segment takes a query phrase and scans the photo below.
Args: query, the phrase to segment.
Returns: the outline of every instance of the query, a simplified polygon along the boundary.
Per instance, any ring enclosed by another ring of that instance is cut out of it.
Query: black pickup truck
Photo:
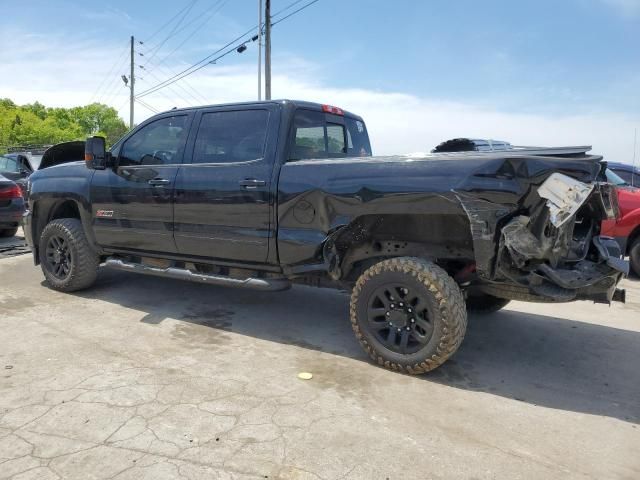
[[[488,312],[503,308],[511,299],[546,302],[625,300],[617,285],[629,269],[615,241],[599,236],[600,221],[617,215],[616,197],[604,181],[601,157],[586,154],[589,148],[517,149],[501,152],[436,153],[422,157],[372,157],[366,126],[362,118],[332,106],[286,100],[173,110],[148,119],[106,151],[102,137],[55,146],[42,158],[43,168],[29,178],[25,234],[51,288],[69,292],[92,286],[100,266],[200,282],[268,290],[287,289],[292,283],[352,289],[350,315],[354,333],[377,364],[416,375],[437,368],[458,349],[466,331],[467,311]]]

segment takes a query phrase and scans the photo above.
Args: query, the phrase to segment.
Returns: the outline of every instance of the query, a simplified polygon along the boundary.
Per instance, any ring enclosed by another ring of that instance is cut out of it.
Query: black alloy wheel
[[[379,342],[391,351],[403,354],[410,354],[418,351],[429,342],[433,334],[434,329],[432,321],[432,316],[427,299],[404,284],[398,283],[390,283],[377,288],[369,298],[368,318],[370,326]]]
[[[49,238],[46,248],[46,268],[58,279],[63,280],[68,276],[71,270],[71,251],[68,242],[64,237],[58,235],[54,235]]]

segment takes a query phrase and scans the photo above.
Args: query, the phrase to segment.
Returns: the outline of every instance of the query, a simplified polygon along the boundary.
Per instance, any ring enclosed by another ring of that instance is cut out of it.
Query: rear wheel
[[[466,303],[467,310],[469,313],[482,314],[487,314],[494,313],[500,310],[510,303],[510,300],[501,298],[486,294],[482,294],[478,295],[472,295],[467,298]]]
[[[99,262],[99,257],[93,250],[87,241],[80,219],[55,219],[45,227],[40,238],[39,247],[39,257],[43,273],[52,289],[68,292],[84,289],[92,285],[96,279]]]
[[[637,237],[631,245],[629,250],[630,262],[631,269],[632,269],[636,276],[640,276],[640,237]]]
[[[18,226],[13,228],[5,229],[0,230],[0,237],[5,238],[9,238],[15,236],[18,230]]]
[[[375,362],[388,369],[414,374],[420,374],[434,369],[446,361],[459,347],[464,337],[467,321],[464,298],[457,284],[444,270],[430,262],[419,258],[403,257],[379,262],[364,272],[358,280],[352,293],[350,307],[352,327],[356,336],[365,350]]]

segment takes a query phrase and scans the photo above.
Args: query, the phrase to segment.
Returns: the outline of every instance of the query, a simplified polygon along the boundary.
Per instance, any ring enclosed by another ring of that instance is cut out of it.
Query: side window
[[[118,166],[157,165],[179,163],[186,136],[186,125],[187,115],[176,116],[163,118],[148,124],[125,141],[121,149]]]
[[[372,154],[371,148],[367,131],[364,122],[351,118],[346,118],[345,121],[347,129],[348,140],[347,153],[350,156],[371,156]]]
[[[327,152],[330,154],[346,154],[345,137],[345,129],[342,125],[334,124],[327,124],[326,131],[327,129]]]
[[[329,158],[344,157],[347,151],[345,129],[343,125],[335,123],[327,123],[325,113],[301,109],[295,113],[293,125],[294,130],[290,148],[289,159],[291,161],[316,158]]]
[[[226,111],[206,113],[202,116],[196,139],[193,159],[193,163],[229,163],[249,161],[262,158],[264,154],[269,114],[267,110],[243,110],[241,111]]]
[[[295,145],[294,144],[293,158],[297,159],[308,158],[321,158],[326,157],[325,151],[324,126],[311,126],[309,127],[302,127],[296,128]]]

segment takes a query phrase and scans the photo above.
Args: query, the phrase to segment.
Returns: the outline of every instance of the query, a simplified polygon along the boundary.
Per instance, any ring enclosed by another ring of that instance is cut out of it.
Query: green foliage
[[[8,146],[14,146],[34,144],[46,145],[75,140],[84,140],[87,136],[100,135],[105,137],[108,145],[112,144],[120,138],[128,130],[123,120],[119,117],[115,109],[103,104],[95,103],[84,106],[69,108],[48,108],[38,102],[20,106],[6,98],[0,98],[0,153],[5,152]]]

